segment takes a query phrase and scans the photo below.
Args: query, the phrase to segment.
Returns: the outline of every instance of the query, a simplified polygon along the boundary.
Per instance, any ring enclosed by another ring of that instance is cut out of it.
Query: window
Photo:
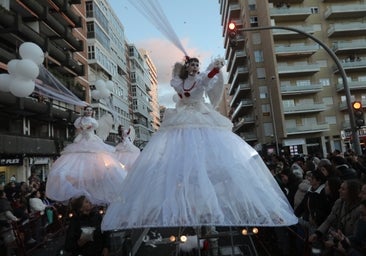
[[[319,11],[318,7],[311,7],[310,9],[312,14],[315,14],[319,12]]]
[[[256,16],[252,16],[251,15],[250,20],[251,27],[258,27],[258,17]]]
[[[95,59],[95,49],[93,45],[89,46],[88,47],[88,59]]]
[[[297,80],[296,83],[297,86],[307,86],[311,85],[310,80]]]
[[[264,99],[268,98],[268,90],[267,86],[260,86],[259,89],[260,99]]]
[[[269,116],[270,114],[271,108],[270,110],[270,105],[268,104],[264,104],[260,107],[262,108],[262,112],[263,116]]]
[[[319,79],[319,83],[324,87],[325,86],[330,86],[330,80],[328,79]]]
[[[270,137],[274,136],[273,127],[272,123],[263,123],[264,135],[266,136],[270,136]]]
[[[266,75],[265,77],[265,69],[263,68],[257,68],[256,72],[257,70],[257,79],[265,79]]]
[[[337,124],[336,117],[334,116],[326,116],[325,119],[326,123],[329,124],[333,125]]]
[[[259,50],[255,50],[257,51],[254,51],[255,61],[258,63],[263,62],[263,52]]]
[[[258,45],[261,44],[261,38],[260,33],[253,33],[252,36],[252,41],[254,45]]]
[[[89,1],[85,3],[86,11],[86,17],[93,17],[93,2],[91,1]]]
[[[87,28],[87,38],[93,38],[95,37],[94,22],[87,22],[86,26]]]

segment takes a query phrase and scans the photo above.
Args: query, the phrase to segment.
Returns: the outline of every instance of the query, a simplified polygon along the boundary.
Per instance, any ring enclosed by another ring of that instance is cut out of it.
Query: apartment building
[[[343,150],[352,147],[352,137],[350,121],[350,111],[347,104],[347,94],[342,81],[342,75],[333,58],[322,46],[311,38],[312,36],[334,52],[346,74],[351,100],[359,100],[366,106],[366,57],[365,53],[366,45],[365,27],[366,7],[364,0],[290,0],[286,1],[268,0],[219,0],[225,44],[230,86],[228,92],[232,97],[230,114],[234,125],[233,131],[253,146],[260,145],[266,153],[279,152],[290,155],[301,154],[318,154],[323,155],[336,149]],[[237,47],[230,47],[227,31],[227,26],[232,20],[238,27]],[[362,148],[365,141],[364,135],[366,129],[360,128],[358,133]],[[305,33],[282,29],[274,29],[273,27],[292,27]]]
[[[145,145],[159,125],[159,116],[157,104],[157,85],[156,70],[151,60],[126,41],[122,22],[106,0],[92,0],[14,1],[0,1],[0,73],[7,73],[9,60],[20,58],[19,47],[23,42],[31,42],[39,46],[45,54],[44,67],[48,74],[55,79],[47,83],[48,95],[35,91],[27,97],[17,97],[9,92],[0,91],[0,186],[8,182],[13,174],[20,180],[26,180],[32,171],[45,180],[53,162],[60,154],[63,148],[73,140],[75,133],[73,122],[81,113],[85,102],[91,104],[95,110],[97,119],[108,113],[112,113],[115,121],[114,126],[106,142],[113,145],[118,142],[117,129],[120,124],[126,127],[133,125],[136,131],[136,142],[141,148]],[[91,97],[97,80],[112,81],[111,99],[95,99]],[[64,95],[63,99],[56,99],[48,96],[54,93],[64,93],[69,91],[75,99],[67,100],[69,95]],[[56,83],[61,92],[53,84]]]
[[[151,111],[150,113],[152,121],[152,127],[153,131],[157,131],[160,127],[160,114],[158,98],[158,88],[157,71],[155,66],[151,58],[148,53],[148,51],[144,49],[140,49],[140,51],[143,56],[148,67],[149,73],[150,90],[149,93],[151,101],[150,100],[151,107]]]
[[[20,45],[25,42],[31,42],[38,45],[45,54],[44,67],[62,81],[63,85],[83,101],[87,100],[89,85],[87,81],[88,74],[86,67],[85,33],[83,22],[83,10],[80,5],[82,1],[64,1],[60,0],[48,1],[0,1],[0,73],[8,73],[8,61],[20,58],[18,50]],[[55,99],[51,99],[39,91],[27,97],[16,97],[12,93],[0,91],[0,185],[8,181],[10,176],[14,174],[18,180],[26,180],[31,171],[36,171],[38,175],[44,177],[53,161],[65,144],[73,135],[72,123],[80,112],[81,106]],[[55,92],[53,87],[49,87],[49,92]]]
[[[129,95],[130,91],[129,64],[129,58],[127,52],[127,46],[124,32],[124,28],[121,22],[107,1],[102,0],[85,1],[86,17],[87,43],[89,83],[94,90],[97,80],[108,81],[112,81],[113,85],[112,95],[111,99],[91,99],[92,105],[96,113],[96,118],[99,119],[108,112],[113,115],[115,123],[109,136],[106,141],[112,144],[117,141],[117,132],[118,124],[128,128],[131,124],[132,116],[132,112]]]
[[[129,44],[130,75],[132,96],[133,123],[136,132],[136,136],[135,143],[138,147],[143,148],[149,140],[153,132],[152,119],[152,104],[151,106],[152,99],[150,93],[152,88],[150,87],[152,86],[149,67],[145,60],[145,56],[138,50],[134,44]]]

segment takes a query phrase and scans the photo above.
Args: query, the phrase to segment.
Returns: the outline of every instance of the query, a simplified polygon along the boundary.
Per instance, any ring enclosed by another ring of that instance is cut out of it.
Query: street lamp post
[[[290,27],[276,26],[267,26],[263,27],[258,27],[244,28],[238,29],[243,32],[248,31],[269,30],[276,29],[280,29],[293,31],[302,34],[318,43],[319,45],[323,47],[332,58],[336,64],[341,75],[345,92],[349,116],[350,118],[351,128],[353,140],[353,147],[358,155],[362,155],[359,137],[352,106],[350,89],[349,88],[345,71],[337,56],[335,54],[330,48],[321,41],[310,34],[298,29]]]

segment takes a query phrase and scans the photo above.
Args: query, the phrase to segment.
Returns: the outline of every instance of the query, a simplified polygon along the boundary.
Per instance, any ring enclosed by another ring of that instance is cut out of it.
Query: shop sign
[[[23,159],[20,157],[0,157],[0,166],[4,166],[19,165],[23,165]]]

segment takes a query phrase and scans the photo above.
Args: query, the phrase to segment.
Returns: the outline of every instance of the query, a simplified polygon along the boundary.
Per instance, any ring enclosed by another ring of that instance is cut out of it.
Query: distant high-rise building
[[[352,146],[350,131],[350,117],[342,77],[331,55],[307,35],[311,35],[323,43],[336,54],[346,72],[352,100],[359,100],[366,105],[366,75],[366,39],[365,35],[366,25],[365,21],[366,9],[365,1],[343,0],[332,1],[292,0],[285,1],[273,0],[219,0],[226,51],[229,88],[229,93],[232,97],[230,104],[235,132],[252,145],[261,144],[267,153],[274,152],[291,155],[300,154],[319,154],[324,156],[335,149],[343,151]],[[237,26],[236,47],[231,47],[227,33],[227,26],[233,20]],[[282,29],[268,29],[260,30],[258,28],[271,26],[293,27],[305,33],[300,33]],[[364,128],[360,128],[360,141],[364,143]],[[255,29],[253,31],[242,31],[247,28]]]
[[[150,84],[150,92],[149,90],[151,109],[150,113],[152,120],[152,127],[154,131],[158,130],[160,126],[160,115],[158,97],[158,88],[157,71],[155,66],[147,51],[144,49],[140,49],[141,54],[143,55],[148,67],[149,72]]]

